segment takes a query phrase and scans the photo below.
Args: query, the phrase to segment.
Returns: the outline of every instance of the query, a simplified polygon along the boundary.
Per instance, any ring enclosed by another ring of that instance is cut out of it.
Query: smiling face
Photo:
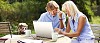
[[[62,6],[62,11],[64,11],[68,16],[69,18],[70,16],[74,18],[77,13],[80,12],[77,7],[74,3],[75,2],[70,1],[66,1]]]
[[[69,18],[71,16],[69,7],[66,5],[66,11]]]
[[[62,10],[66,15],[67,13],[68,17],[72,16],[70,14],[70,10],[68,6],[66,5],[68,4],[63,4],[62,6]]]

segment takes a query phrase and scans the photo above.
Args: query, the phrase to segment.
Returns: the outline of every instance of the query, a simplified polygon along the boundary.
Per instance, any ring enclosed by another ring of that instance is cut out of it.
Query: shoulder
[[[80,13],[80,17],[78,18],[85,19],[86,18],[86,14],[85,16],[81,11]]]
[[[81,15],[79,18],[79,21],[81,21],[85,22],[86,20],[86,16],[85,15]]]
[[[82,19],[86,19],[86,16],[84,15],[82,15],[78,18]]]
[[[48,14],[50,13],[47,12],[45,12],[41,14],[41,17],[44,17]]]

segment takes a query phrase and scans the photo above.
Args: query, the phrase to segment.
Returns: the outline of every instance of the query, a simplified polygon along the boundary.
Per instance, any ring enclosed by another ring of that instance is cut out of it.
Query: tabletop
[[[36,37],[36,34],[32,34],[32,36],[28,37],[27,37],[24,35],[12,35],[12,38],[10,38],[10,35],[7,35],[1,38],[8,38],[8,40],[4,42],[7,43],[17,43],[18,40],[23,40],[28,39],[35,40],[39,41],[37,40],[42,40],[43,42],[44,43],[63,43],[61,42],[65,43],[68,42],[66,43],[71,43],[71,39],[69,37],[65,36],[58,38],[57,41],[52,41],[52,39],[48,38],[46,38]]]

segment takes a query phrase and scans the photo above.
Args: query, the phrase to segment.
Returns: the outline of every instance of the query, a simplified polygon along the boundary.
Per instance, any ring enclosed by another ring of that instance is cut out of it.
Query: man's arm
[[[66,19],[66,18],[65,14],[62,12],[59,13],[59,17],[60,27],[62,29],[66,27],[65,25]]]

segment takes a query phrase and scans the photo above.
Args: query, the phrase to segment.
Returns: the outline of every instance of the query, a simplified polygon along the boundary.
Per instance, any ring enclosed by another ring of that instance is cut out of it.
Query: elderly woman
[[[62,11],[64,11],[68,16],[68,21],[66,29],[66,31],[64,31],[64,32],[59,29],[56,28],[55,31],[56,31],[60,34],[62,34],[69,37],[77,37],[77,39],[72,40],[72,43],[94,43],[94,40],[95,36],[94,36],[92,31],[87,17],[86,18],[86,14],[85,16],[82,12],[80,12],[75,4],[71,1],[66,1],[62,6]],[[71,29],[72,31],[72,33],[68,33],[70,32]]]

